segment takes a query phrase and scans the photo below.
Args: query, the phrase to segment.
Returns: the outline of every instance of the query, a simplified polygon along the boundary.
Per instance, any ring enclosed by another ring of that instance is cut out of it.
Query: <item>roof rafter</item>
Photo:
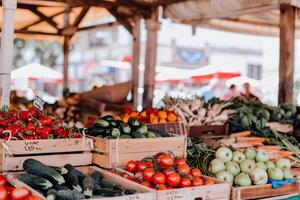
[[[128,21],[125,16],[120,15],[116,10],[115,8],[112,8],[107,10],[116,18],[116,20],[128,30],[131,35],[132,33],[132,26]]]
[[[59,31],[60,29],[58,27],[57,23],[53,21],[53,19],[47,16],[43,13],[39,11],[36,7],[30,7],[29,10],[36,15],[41,19],[44,21],[46,21],[46,22],[57,30]]]

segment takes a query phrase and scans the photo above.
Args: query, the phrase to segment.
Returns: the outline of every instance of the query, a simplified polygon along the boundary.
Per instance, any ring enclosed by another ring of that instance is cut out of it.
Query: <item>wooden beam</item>
[[[20,30],[15,30],[15,33],[20,34],[29,34],[42,35],[57,36],[61,36],[61,34],[57,33],[44,32],[40,31],[23,30],[22,29]]]
[[[64,35],[63,52],[63,94],[65,90],[68,89],[68,77],[69,57],[70,47],[70,43],[72,36],[73,35]],[[64,27],[67,28],[69,27],[70,23],[70,9],[66,4],[65,8],[65,12],[66,10],[64,17]]]
[[[110,22],[102,24],[95,25],[84,27],[78,28],[77,32],[78,31],[84,31],[94,29],[107,28],[112,27],[120,24],[116,21],[114,22]]]
[[[279,86],[278,99],[278,103],[284,103],[282,102],[290,103],[294,102],[293,96],[294,76],[294,65],[295,43],[295,36],[296,14],[296,8],[288,5],[281,5],[280,8],[280,55],[279,78]]]
[[[20,30],[25,30],[32,26],[33,26],[40,23],[44,21],[44,20],[40,18],[40,19],[32,23],[21,28]],[[64,13],[66,11],[63,11],[59,12],[53,15],[49,16],[50,19],[54,19],[53,18],[60,15]]]
[[[133,108],[136,109],[137,109],[138,104],[138,100],[139,94],[138,95],[139,81],[139,74],[140,54],[140,37],[141,33],[140,28],[141,30],[140,22],[141,24],[141,19],[139,16],[135,16],[134,20],[133,35],[132,54],[132,94]]]
[[[81,11],[75,20],[73,24],[73,26],[78,27],[81,22],[86,15],[90,8],[89,6],[84,6],[86,7],[83,7]]]
[[[36,8],[29,8],[30,11],[45,21],[50,25],[56,29],[59,30],[57,23],[55,22],[50,18],[41,12]]]
[[[109,12],[115,17],[117,21],[127,29],[130,34],[132,34],[132,26],[128,21],[125,16],[120,15],[116,10],[115,8],[111,8],[113,9],[108,9]]]
[[[136,11],[142,15],[147,18],[150,17],[150,11],[151,11],[149,7],[135,3],[136,2],[125,0],[115,0],[120,4],[126,6],[131,9],[135,9]]]
[[[146,20],[147,37],[146,46],[145,61],[144,82],[143,104],[144,107],[152,106],[153,102],[154,95],[155,71],[156,65],[157,43],[157,38],[159,26],[160,25],[158,19],[158,8],[153,8],[150,19]]]

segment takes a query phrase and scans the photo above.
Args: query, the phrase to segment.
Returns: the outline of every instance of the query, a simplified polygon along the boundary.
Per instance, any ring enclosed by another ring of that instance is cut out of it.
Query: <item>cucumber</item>
[[[60,185],[64,183],[65,183],[65,181],[62,175],[57,172],[57,171],[50,167],[45,165],[39,161],[32,159],[28,159],[24,161],[23,165],[23,169],[29,174],[31,174],[39,176],[47,179],[55,183]]]
[[[106,131],[106,129],[104,129],[97,127],[99,128],[94,128],[90,130],[87,131],[87,134],[93,136],[101,135],[105,135]]]
[[[136,193],[138,192],[134,189],[126,189],[125,191],[125,195],[131,195]]]
[[[151,132],[157,135],[157,136],[166,137],[170,137],[171,135],[169,133],[162,131],[150,128],[148,128],[148,133],[150,131]]]
[[[58,191],[59,190],[70,190],[70,189],[67,185],[63,184],[64,185],[54,185],[53,188],[54,189]]]
[[[148,129],[146,125],[145,127],[144,125],[136,129],[136,132],[138,132],[142,134],[147,134]]]
[[[104,178],[103,177],[99,172],[96,171],[92,173],[91,176],[94,180],[95,181],[95,185],[99,185],[100,181]]]
[[[51,189],[47,191],[46,198],[48,200],[57,200],[58,199],[58,195],[56,190],[52,189]]]
[[[147,135],[147,138],[157,138],[156,134],[152,132],[148,131],[146,135]]]
[[[120,191],[109,188],[104,188],[96,187],[94,190],[94,194],[97,195],[99,195],[105,197],[113,197],[120,196],[122,195]]]
[[[102,119],[106,121],[110,122],[114,121],[114,117],[111,115],[107,115],[100,118],[101,119]]]
[[[85,197],[91,197],[93,196],[93,192],[95,185],[95,181],[91,176],[87,176],[83,179],[82,184],[83,192]]]
[[[124,123],[120,125],[120,128],[123,134],[130,134],[131,133],[131,129],[129,125]]]
[[[125,134],[126,135],[122,135],[121,134],[120,139],[129,139],[133,138],[129,135]]]
[[[111,130],[111,136],[115,139],[119,138],[121,134],[119,130],[120,129],[114,128]]]
[[[98,127],[105,128],[109,127],[110,123],[109,125],[109,122],[103,119],[98,119],[93,125],[94,127]]]
[[[129,118],[128,123],[131,127],[137,127],[141,126],[141,124],[137,119],[133,118]]]
[[[46,179],[35,175],[29,174],[19,174],[21,175],[17,175],[17,179],[18,179],[22,182],[23,182],[28,185],[35,189],[44,190],[45,190],[49,189],[53,187],[53,184],[49,181]]]
[[[69,174],[66,174],[65,179],[68,186],[74,190],[80,192],[82,192],[82,188],[79,183],[79,175],[73,170],[71,170],[67,173]]]
[[[105,178],[102,178],[99,182],[99,184],[97,184],[103,188],[113,188],[116,184]]]
[[[80,176],[84,177],[85,175],[81,172],[75,168],[70,164],[66,164],[64,167],[69,171],[71,171],[71,170],[75,172],[78,176]]]
[[[118,126],[118,124],[114,121],[109,122],[110,126],[110,127],[114,128],[117,128]]]
[[[62,167],[52,167],[52,168],[62,175],[64,175],[68,173],[68,170],[66,168]]]
[[[138,132],[133,132],[132,135],[133,138],[146,138],[146,136],[145,135]]]
[[[59,200],[79,200],[84,199],[84,195],[81,193],[75,191],[67,190],[60,190],[57,192],[57,196]]]

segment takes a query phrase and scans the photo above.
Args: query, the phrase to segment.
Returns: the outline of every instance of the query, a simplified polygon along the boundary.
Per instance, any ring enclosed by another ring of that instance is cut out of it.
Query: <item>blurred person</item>
[[[225,101],[226,99],[226,101],[231,99],[240,95],[238,91],[237,92],[237,88],[235,84],[232,84],[228,89],[228,90],[225,94],[223,98]]]
[[[252,101],[260,101],[258,97],[251,92],[251,88],[252,89],[250,84],[248,83],[244,83],[243,86],[243,90],[245,90],[241,93],[241,97]]]
[[[208,85],[204,87],[203,88],[201,94],[204,98],[206,102],[207,102],[217,96],[216,93],[216,92],[218,85],[218,80],[216,79],[211,79]]]

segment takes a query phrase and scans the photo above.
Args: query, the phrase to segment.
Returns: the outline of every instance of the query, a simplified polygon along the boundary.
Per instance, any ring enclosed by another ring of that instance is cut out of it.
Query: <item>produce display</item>
[[[103,177],[100,172],[96,171],[89,175],[84,174],[69,164],[67,164],[63,167],[53,167],[47,166],[40,162],[36,160],[32,159],[28,159],[24,162],[23,166],[26,173],[24,173],[17,175],[18,179],[38,191],[49,199],[54,200],[76,200],[88,198],[92,198],[111,197],[127,195],[133,194],[137,192],[136,190],[124,187],[113,182]]]
[[[41,200],[41,198],[32,194],[31,195],[31,191],[25,187],[18,187],[16,188],[14,187],[9,183],[4,175],[0,175],[0,199],[3,200]]]
[[[27,111],[22,111],[10,110],[4,106],[0,113],[0,138],[6,140],[10,139],[19,140],[31,140],[40,139],[77,138],[81,138],[81,134],[77,130],[76,128],[67,128],[64,122],[60,120],[53,117],[48,116],[33,107]]]
[[[113,117],[117,120],[121,120],[124,122],[128,122],[129,118],[135,118],[144,123],[149,123],[154,124],[172,122],[177,122],[178,119],[176,114],[173,112],[169,110],[162,109],[158,109],[151,107],[146,108],[146,109],[141,112],[134,111],[127,107],[125,107],[124,110],[124,114],[122,115],[116,115]]]
[[[127,179],[134,181],[142,185],[158,190],[164,190],[176,188],[180,188],[197,186],[206,185],[210,185],[215,183],[214,179],[208,178],[202,176],[202,172],[197,168],[192,168],[189,166],[184,158],[176,158],[170,153],[159,153],[153,156],[148,157],[140,161],[140,160],[135,161],[133,160],[128,161],[127,165],[122,169],[115,168],[112,172],[122,176]]]
[[[267,151],[263,149],[258,149],[251,147],[246,148],[243,152],[237,150],[233,151],[226,147],[221,147],[216,150],[215,157],[210,163],[209,168],[210,173],[214,175],[218,179],[234,184],[236,186],[263,185],[268,183],[268,180],[272,180],[279,181],[294,178],[290,170],[291,166],[290,160],[286,158],[280,158],[274,161],[270,160]]]
[[[230,109],[224,109],[228,107],[233,103],[222,101],[217,99],[213,99],[206,103],[203,97],[195,96],[190,99],[176,98],[166,96],[163,100],[166,109],[172,111],[179,117],[180,121],[189,126],[213,125],[222,125],[228,121],[231,115],[235,113],[235,111]]]
[[[149,128],[141,122],[138,120],[134,118],[129,118],[127,122],[126,122],[119,120],[115,120],[114,116],[108,115],[102,117],[98,119],[91,125],[86,129],[86,134],[96,137],[100,138],[111,139],[117,139],[144,138],[150,138],[165,137],[169,137],[172,135],[171,134],[157,130],[156,130]]]

